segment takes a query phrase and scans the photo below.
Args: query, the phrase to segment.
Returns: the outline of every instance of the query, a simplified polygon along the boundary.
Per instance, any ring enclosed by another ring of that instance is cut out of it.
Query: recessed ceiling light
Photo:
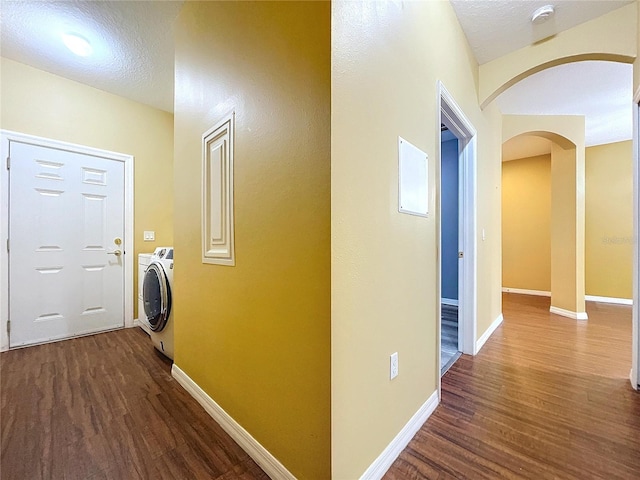
[[[554,15],[555,9],[553,5],[545,5],[535,10],[532,15],[531,20],[532,24],[540,24],[544,22]]]
[[[85,57],[90,55],[93,53],[93,49],[91,45],[88,40],[81,36],[77,34],[73,33],[67,33],[62,35],[62,39],[65,45],[70,51],[79,56]]]

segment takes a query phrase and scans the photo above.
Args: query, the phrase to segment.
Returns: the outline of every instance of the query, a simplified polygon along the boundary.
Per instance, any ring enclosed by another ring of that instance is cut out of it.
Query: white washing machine
[[[144,309],[149,327],[150,337],[156,349],[169,358],[173,360],[173,344],[172,299],[173,275],[173,247],[158,247],[153,254],[150,262],[145,272],[143,284],[143,295]]]

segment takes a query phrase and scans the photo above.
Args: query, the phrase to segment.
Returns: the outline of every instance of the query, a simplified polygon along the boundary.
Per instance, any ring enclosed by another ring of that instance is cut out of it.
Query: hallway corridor
[[[549,298],[503,294],[504,321],[475,358],[463,355],[442,378],[442,403],[395,462],[384,478],[390,480],[463,478],[484,479],[515,478],[544,479],[625,479],[640,478],[640,394],[632,390],[628,379],[631,359],[631,307],[587,302],[589,321],[579,322],[549,313]]]

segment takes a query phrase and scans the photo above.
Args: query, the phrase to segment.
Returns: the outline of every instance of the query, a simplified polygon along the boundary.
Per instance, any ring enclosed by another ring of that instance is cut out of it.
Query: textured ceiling
[[[586,124],[585,143],[590,146],[632,139],[632,117],[633,65],[600,61],[585,61],[558,66],[537,73],[519,82],[497,97],[495,101],[503,114],[540,115],[584,115]]]
[[[586,124],[585,140],[588,146],[627,140],[632,137],[632,66],[607,62],[581,62],[548,69],[526,78],[510,88],[495,100],[502,113],[528,115],[584,115]],[[563,31],[629,4],[634,0],[450,0],[477,60],[482,64],[529,45],[549,36]],[[508,145],[504,158],[530,150],[531,155],[548,153],[548,143],[537,141],[530,141],[522,138]],[[533,12],[538,8],[550,4],[555,5],[556,13],[552,18],[539,25],[533,25],[530,20]]]
[[[480,64],[485,63],[511,52],[600,16],[634,1],[633,0],[468,0],[450,0],[476,58]],[[539,25],[533,25],[530,20],[533,13],[537,8],[550,4],[555,5],[556,13],[551,19]]]
[[[51,1],[47,2],[2,0],[0,7],[1,37],[0,53],[5,57],[166,111],[173,111],[174,53],[172,25],[184,2],[166,1]],[[80,34],[90,41],[95,53],[88,57],[77,57],[65,48],[61,40],[61,34],[70,32]]]
[[[172,25],[182,6],[183,1],[16,1],[2,0],[0,7],[1,35],[0,52],[3,56],[100,89],[167,111],[173,111],[174,54]],[[631,66],[588,61],[583,64],[566,65],[541,72],[513,86],[495,100],[504,114],[586,114],[588,146],[631,137]],[[533,34],[529,20],[533,9],[549,2],[534,0],[451,0],[478,60],[483,62],[531,43]],[[629,3],[625,1],[556,0],[557,14],[552,26],[559,31],[570,27]],[[76,57],[63,46],[60,35],[66,32],[79,33],[91,41],[95,51],[92,57]]]

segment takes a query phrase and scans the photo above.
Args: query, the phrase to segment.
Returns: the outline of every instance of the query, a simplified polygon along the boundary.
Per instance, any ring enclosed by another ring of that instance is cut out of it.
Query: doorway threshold
[[[462,354],[462,352],[458,351],[442,366],[441,371],[441,376],[443,376]]]

